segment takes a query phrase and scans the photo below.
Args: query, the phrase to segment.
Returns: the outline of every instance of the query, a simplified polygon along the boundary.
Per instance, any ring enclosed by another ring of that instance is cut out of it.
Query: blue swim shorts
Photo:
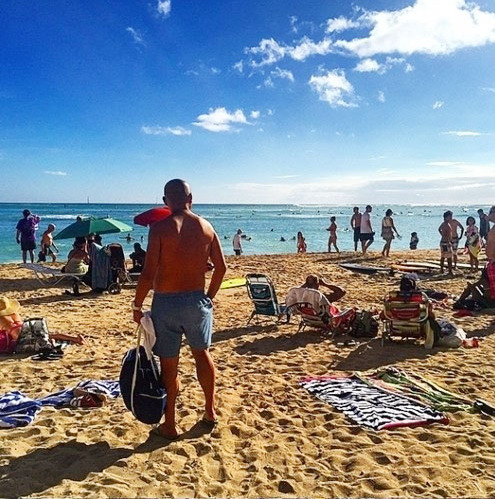
[[[156,341],[153,350],[156,355],[166,358],[178,357],[183,333],[192,349],[205,350],[211,345],[211,341],[213,321],[213,305],[211,299],[202,291],[194,291],[192,292],[170,293],[154,293],[151,310],[152,319],[156,335]]]

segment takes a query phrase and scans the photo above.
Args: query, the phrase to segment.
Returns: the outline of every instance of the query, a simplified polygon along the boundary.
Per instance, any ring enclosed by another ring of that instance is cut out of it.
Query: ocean
[[[271,254],[292,253],[296,251],[295,237],[298,231],[302,231],[306,239],[309,253],[327,251],[329,216],[335,216],[338,227],[338,246],[341,251],[353,250],[353,236],[349,223],[352,213],[352,206],[277,205],[195,204],[193,210],[211,222],[219,236],[226,254],[232,254],[232,237],[239,227],[249,239],[243,240],[244,254]],[[77,216],[111,217],[127,223],[134,227],[132,237],[146,245],[148,228],[133,225],[134,216],[152,207],[152,205],[128,204],[30,204],[0,203],[0,263],[21,262],[20,249],[15,240],[15,228],[24,208],[41,217],[37,237],[38,241],[49,223],[54,223],[57,228],[55,233],[74,222]],[[472,214],[478,222],[477,212],[478,206],[458,206],[378,205],[373,207],[372,221],[376,236],[370,251],[382,250],[383,242],[380,236],[381,221],[387,208],[394,210],[394,221],[399,233],[403,236],[401,240],[395,239],[392,244],[392,249],[409,249],[410,232],[417,231],[419,239],[418,249],[438,248],[439,239],[438,228],[442,220],[442,214],[447,209],[451,209],[458,220],[464,225],[467,217]],[[127,256],[133,250],[133,241],[129,244],[125,239],[126,234],[104,235],[104,243],[117,242],[121,243]],[[60,252],[60,260],[65,260],[73,241],[62,240],[57,242]]]

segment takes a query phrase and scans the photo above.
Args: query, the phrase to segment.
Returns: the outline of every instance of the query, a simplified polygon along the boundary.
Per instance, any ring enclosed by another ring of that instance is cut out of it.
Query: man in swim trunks
[[[53,240],[53,236],[52,234],[57,227],[53,224],[49,224],[46,231],[43,233],[41,241],[40,261],[46,261],[46,256],[51,256],[53,264],[56,260],[56,253],[52,250],[55,249],[58,253],[58,249]],[[41,260],[41,255],[43,255],[45,259]]]
[[[151,226],[145,264],[139,280],[133,305],[133,317],[135,322],[140,323],[143,302],[149,291],[154,290],[151,312],[156,335],[154,351],[160,358],[162,380],[167,393],[167,400],[164,423],[158,428],[160,435],[168,439],[176,439],[178,435],[175,422],[175,404],[179,387],[178,374],[179,353],[183,333],[190,345],[196,365],[197,376],[205,396],[205,408],[204,423],[210,426],[216,423],[215,400],[215,370],[212,358],[208,350],[211,343],[213,312],[212,300],[220,287],[226,268],[225,260],[218,237],[210,223],[192,212],[192,194],[189,186],[184,180],[174,179],[165,184],[164,201],[173,214]],[[215,266],[208,289],[205,295],[205,276],[209,260]]]
[[[361,216],[360,233],[360,239],[362,247],[362,254],[365,255],[369,247],[374,241],[374,233],[372,227],[371,221],[371,217],[372,207],[369,205],[367,205],[365,211]]]
[[[480,222],[479,223],[479,234],[483,245],[486,242],[486,238],[488,234],[489,228],[489,221],[488,217],[489,216],[484,213],[483,209],[478,209],[477,212],[478,213]]]
[[[34,251],[36,248],[36,238],[35,233],[38,228],[38,224],[41,219],[35,215],[32,215],[30,211],[26,209],[23,212],[23,219],[19,220],[16,227],[16,242],[21,245],[23,263],[26,263],[27,257],[27,253],[29,252],[31,263],[34,263]]]
[[[440,272],[443,273],[444,267],[445,259],[447,259],[448,267],[448,273],[451,277],[453,275],[452,268],[452,259],[453,255],[452,246],[452,236],[453,232],[450,223],[452,219],[452,211],[446,211],[443,216],[444,222],[440,226],[438,230],[441,235],[440,247],[441,251],[440,266]]]
[[[452,242],[453,264],[453,268],[456,269],[457,267],[457,254],[459,241],[463,236],[464,232],[464,228],[462,224],[457,220],[453,216],[452,212],[450,212],[451,216],[450,225],[452,229]],[[459,236],[458,230],[460,230],[460,234]]]
[[[360,230],[362,214],[360,212],[359,207],[354,207],[353,210],[353,214],[350,221],[351,228],[353,229],[354,235],[354,250],[357,251],[358,243],[360,240]]]

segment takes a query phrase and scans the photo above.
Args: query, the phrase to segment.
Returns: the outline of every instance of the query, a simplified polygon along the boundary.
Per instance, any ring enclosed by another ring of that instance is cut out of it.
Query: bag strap
[[[134,407],[134,393],[137,376],[137,372],[139,360],[139,352],[141,337],[141,324],[138,324],[136,331],[137,335],[137,341],[135,357],[135,361],[132,379],[131,386],[131,395],[130,400],[132,413],[135,414]]]

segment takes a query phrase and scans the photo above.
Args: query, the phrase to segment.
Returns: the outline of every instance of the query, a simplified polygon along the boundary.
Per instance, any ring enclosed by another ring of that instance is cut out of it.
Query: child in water
[[[340,253],[339,249],[336,244],[337,242],[337,230],[336,217],[334,216],[333,215],[330,219],[331,224],[330,225],[327,229],[330,233],[328,244],[328,252],[331,252],[331,246],[333,245],[337,253]]]
[[[303,236],[302,232],[298,232],[297,237],[297,253],[305,253],[307,250],[307,244],[306,244],[304,236]]]
[[[410,247],[411,250],[416,250],[418,245],[419,239],[416,232],[412,232],[411,234]]]

